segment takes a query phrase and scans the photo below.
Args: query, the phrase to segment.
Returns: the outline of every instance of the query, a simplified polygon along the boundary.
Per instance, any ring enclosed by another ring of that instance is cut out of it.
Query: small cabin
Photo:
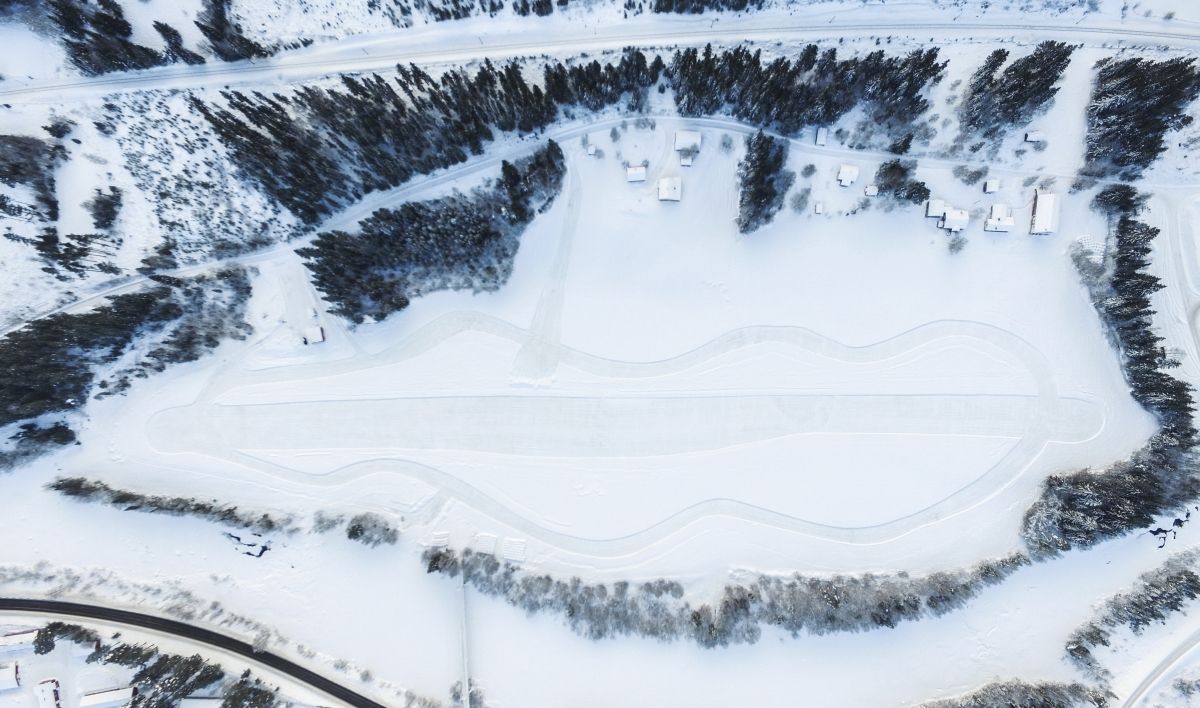
[[[325,333],[323,326],[313,326],[305,329],[302,337],[304,345],[314,345],[326,341]]]
[[[646,181],[647,171],[647,167],[644,165],[639,165],[635,166],[626,167],[626,179],[628,183],[642,182]]]
[[[864,190],[864,195],[868,197],[876,197],[879,193],[879,189],[877,185],[871,184],[866,186]]]
[[[951,208],[947,208],[944,215],[938,222],[937,226],[953,233],[964,230],[969,222],[969,214],[965,209]]]
[[[125,687],[87,693],[80,697],[78,704],[80,708],[123,708],[129,705],[137,695],[137,689],[133,687]]]
[[[20,676],[20,672],[18,662],[0,664],[0,693],[6,692],[19,689],[21,685]]]
[[[816,131],[815,144],[817,146],[826,146],[827,144],[829,131],[827,127],[818,127]]]
[[[12,633],[0,636],[0,653],[8,651],[15,651],[31,647],[36,639],[37,634],[37,630],[26,630]]]
[[[818,215],[824,214],[824,210],[825,211],[823,202],[817,201],[814,206],[814,213]]]
[[[1037,143],[1046,142],[1047,138],[1043,131],[1030,131],[1025,133],[1024,142]]]
[[[984,182],[984,194],[990,194],[998,192],[1001,188],[1001,180],[997,179],[989,179]]]
[[[681,201],[681,177],[663,177],[658,180],[658,199],[661,201]]]
[[[984,230],[991,232],[1010,232],[1015,225],[1015,220],[1012,214],[1011,208],[1008,204],[997,203],[990,206],[989,215],[985,221]]]
[[[940,199],[929,199],[927,205],[925,215],[928,218],[944,218],[946,211],[946,205],[944,200]]]
[[[699,151],[702,141],[701,132],[693,130],[680,130],[675,132],[674,145],[675,151],[689,151],[694,153]]]

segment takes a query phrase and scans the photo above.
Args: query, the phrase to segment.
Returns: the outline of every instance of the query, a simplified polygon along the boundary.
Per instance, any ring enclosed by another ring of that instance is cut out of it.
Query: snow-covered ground
[[[653,129],[607,115],[551,127],[568,157],[568,181],[558,200],[524,233],[511,280],[496,293],[435,292],[384,322],[351,328],[330,314],[289,246],[246,257],[258,269],[248,316],[256,334],[90,405],[79,445],[3,479],[0,593],[86,597],[170,613],[201,609],[196,620],[246,634],[272,629],[271,648],[389,702],[417,695],[445,700],[465,669],[496,705],[906,705],[959,693],[995,679],[1075,681],[1062,642],[1100,603],[1171,552],[1194,545],[1188,528],[1163,552],[1144,534],[1023,569],[958,612],[881,633],[795,638],[769,632],[754,646],[715,650],[630,639],[593,642],[572,634],[552,615],[532,617],[425,572],[418,555],[435,544],[495,552],[528,570],[596,582],[674,577],[701,603],[731,581],[759,572],[879,572],[953,569],[1018,549],[1020,520],[1047,475],[1110,463],[1138,448],[1155,428],[1131,398],[1116,358],[1067,253],[1074,240],[1102,243],[1106,224],[1088,206],[1092,193],[1066,194],[1081,158],[1092,63],[1111,52],[1099,34],[1078,50],[1055,103],[1030,126],[1053,136],[1043,151],[1012,135],[994,157],[951,152],[960,85],[1013,28],[1002,27],[947,46],[948,75],[932,94],[933,144],[919,148],[917,176],[941,199],[972,214],[958,254],[919,206],[891,206],[862,192],[886,154],[794,139],[788,165],[810,201],[750,235],[738,235],[736,169],[749,128],[730,120],[673,118],[667,98],[655,97]],[[186,96],[163,91],[102,100],[113,84],[75,81],[79,104],[47,90],[0,112],[1,131],[35,133],[55,113],[78,122],[58,179],[64,234],[90,225],[79,194],[116,184],[126,193],[117,263],[127,274],[168,234],[199,262],[221,220],[283,242],[295,225],[256,190],[244,190],[202,121],[170,124]],[[231,78],[227,67],[157,71],[163,88],[289,79],[378,64],[401,34],[416,48],[456,35],[443,49],[423,49],[433,65],[480,53],[468,40],[517,56],[541,39],[554,54],[580,50],[569,33],[545,38],[586,13],[396,28],[346,3],[236,3],[244,26],[262,40],[325,39]],[[151,493],[219,498],[247,509],[291,513],[376,511],[402,527],[400,544],[371,549],[335,536],[279,535],[263,558],[244,557],[215,524],[70,503],[41,489],[59,475],[80,475]],[[1151,222],[1163,228],[1153,265],[1168,287],[1155,296],[1156,320],[1188,381],[1200,381],[1198,199],[1188,128],[1146,178]],[[1169,675],[1186,674],[1195,612],[1113,652],[1114,690],[1168,705]],[[99,275],[65,284],[41,273],[26,249],[2,239],[4,318],[28,317],[105,286]],[[504,138],[466,167],[365,199],[325,225],[346,228],[377,207],[472,186],[534,141]],[[1155,0],[1122,11],[1116,2],[1043,22],[1193,32],[1193,9]],[[71,76],[59,50],[27,31],[0,24],[0,36],[29,49],[15,65],[0,64],[0,92]],[[640,18],[595,40],[597,49],[640,35],[696,43],[715,15],[698,18]],[[220,200],[165,206],[153,197],[162,180],[183,175],[211,185]],[[1057,234],[1028,235],[1035,187],[1052,188],[1064,199]],[[682,167],[671,141],[681,127],[701,130],[704,146],[694,165]],[[993,202],[1012,205],[1017,225],[1011,233],[983,233],[982,219]],[[984,166],[1003,184],[995,195],[955,178],[954,166]],[[135,40],[144,40],[150,18],[196,11],[157,0],[138,8]],[[947,24],[928,31],[949,41],[957,8],[915,9],[911,15]],[[765,35],[782,12],[718,21]],[[810,10],[849,23],[865,12],[830,2]],[[682,178],[681,202],[658,201],[659,177]],[[109,100],[125,115],[112,136],[98,130]],[[876,30],[855,30],[844,51],[874,48]],[[647,181],[628,184],[622,162],[648,161]],[[842,163],[861,168],[858,183],[841,188],[834,179]],[[842,122],[850,143],[867,139],[852,115]],[[329,341],[304,347],[301,335],[321,325]],[[780,54],[812,36],[797,23]],[[929,41],[918,36],[896,40],[896,50]],[[19,572],[45,562],[38,578]]]

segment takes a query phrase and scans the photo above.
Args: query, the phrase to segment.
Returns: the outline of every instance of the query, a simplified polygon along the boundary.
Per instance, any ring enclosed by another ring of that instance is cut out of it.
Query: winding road
[[[108,607],[67,601],[19,598],[0,598],[0,612],[12,612],[42,614],[58,618],[73,617],[105,621],[156,631],[196,642],[233,653],[279,672],[313,689],[347,705],[364,708],[387,708],[383,704],[366,697],[290,660],[266,651],[257,651],[247,642],[208,629],[153,615]]]

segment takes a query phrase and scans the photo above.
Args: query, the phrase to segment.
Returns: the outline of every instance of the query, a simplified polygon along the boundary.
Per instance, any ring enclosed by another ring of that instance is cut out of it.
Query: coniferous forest
[[[503,161],[500,178],[467,194],[458,193],[429,201],[404,203],[395,209],[381,209],[359,224],[359,234],[336,231],[319,234],[311,247],[297,251],[313,274],[314,283],[333,305],[332,311],[359,323],[369,317],[378,321],[406,307],[414,296],[435,290],[450,289],[496,290],[507,280],[519,243],[519,235],[536,214],[548,207],[561,188],[566,167],[560,147],[551,140],[544,148],[515,164]]]
[[[795,179],[795,173],[785,169],[789,146],[787,140],[781,140],[765,135],[761,130],[747,140],[747,151],[738,168],[740,188],[738,226],[741,233],[749,233],[770,222],[782,206],[786,195]]]
[[[986,138],[994,138],[1012,127],[1027,124],[1058,92],[1057,82],[1070,62],[1073,47],[1061,42],[1048,41],[1040,43],[1033,52],[1011,62],[1002,72],[998,70],[1009,59],[1009,50],[999,49],[992,52],[971,78],[960,107],[960,119],[964,132]]]
[[[1193,58],[1180,58],[1158,61],[1142,58],[1119,59],[1107,58],[1097,63],[1095,83],[1087,113],[1088,126],[1084,174],[1091,177],[1115,177],[1127,181],[1135,179],[1166,149],[1165,135],[1189,124],[1195,119],[1187,111],[1187,106],[1200,95],[1200,74]]]
[[[1198,436],[1193,423],[1194,401],[1191,386],[1169,373],[1177,365],[1162,345],[1162,338],[1154,332],[1150,296],[1163,287],[1159,278],[1149,272],[1151,243],[1160,231],[1137,218],[1145,198],[1129,185],[1112,185],[1096,196],[1093,207],[1107,214],[1113,225],[1113,268],[1090,286],[1097,311],[1117,344],[1133,398],[1156,417],[1160,429],[1138,453],[1101,471],[1087,470],[1046,478],[1040,499],[1027,511],[1022,532],[1028,547],[1037,555],[1051,555],[1076,547],[1087,547],[1111,537],[1149,526],[1157,515],[1166,513],[1195,498],[1200,491],[1194,447]]]

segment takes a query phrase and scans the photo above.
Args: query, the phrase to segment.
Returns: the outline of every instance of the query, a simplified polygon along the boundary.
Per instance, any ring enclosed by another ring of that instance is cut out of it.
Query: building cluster
[[[689,167],[693,165],[695,159],[699,152],[702,140],[701,132],[694,130],[680,130],[675,132],[674,141],[674,150],[677,154],[680,167]],[[659,201],[682,201],[682,177],[678,175],[660,176],[657,181],[657,193]],[[647,181],[649,165],[647,160],[639,164],[626,166],[626,182],[631,183],[639,183]]]
[[[1053,234],[1057,230],[1058,220],[1058,195],[1047,190],[1037,189],[1034,194],[1029,234]],[[942,199],[936,198],[927,201],[925,214],[926,218],[937,218],[937,226],[954,234],[963,230],[970,224],[970,213],[965,209],[952,206]],[[986,232],[1010,232],[1016,227],[1016,219],[1012,205],[1002,202],[996,202],[989,205],[983,227]],[[991,179],[984,182],[984,194],[994,194],[1002,188],[1001,180]]]

